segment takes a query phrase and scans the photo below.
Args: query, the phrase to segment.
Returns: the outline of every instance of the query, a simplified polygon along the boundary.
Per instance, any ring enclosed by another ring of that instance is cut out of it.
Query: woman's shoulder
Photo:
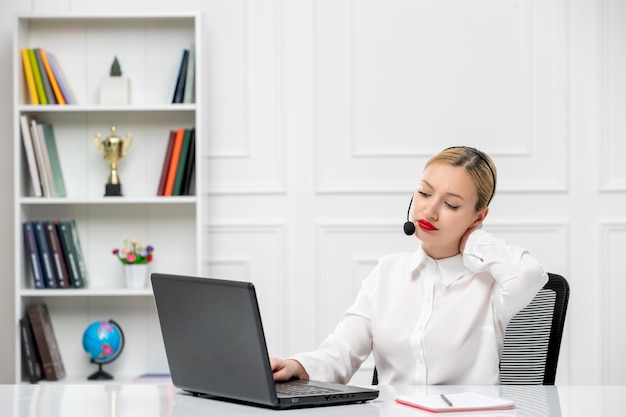
[[[422,251],[418,250],[413,252],[399,252],[387,254],[380,257],[378,262],[379,268],[386,270],[391,269],[399,271],[409,272],[415,269],[424,259],[424,255]]]

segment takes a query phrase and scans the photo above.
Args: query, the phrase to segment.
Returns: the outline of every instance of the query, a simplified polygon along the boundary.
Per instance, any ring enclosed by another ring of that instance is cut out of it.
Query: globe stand
[[[98,363],[99,369],[95,372],[86,379],[90,380],[109,380],[113,379],[113,376],[107,372],[102,370],[102,363]]]

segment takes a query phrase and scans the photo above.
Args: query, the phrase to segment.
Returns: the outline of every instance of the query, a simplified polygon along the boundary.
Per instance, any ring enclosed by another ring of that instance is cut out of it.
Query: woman
[[[511,318],[532,300],[548,279],[543,267],[523,248],[509,244],[480,229],[489,211],[489,204],[495,192],[497,170],[490,157],[478,150],[468,147],[452,147],[441,152],[427,162],[421,181],[412,199],[412,218],[417,227],[408,232],[419,238],[420,246],[416,252],[384,256],[365,281],[354,303],[343,315],[336,329],[315,351],[296,355],[289,359],[270,358],[275,380],[286,380],[292,378],[325,380],[347,383],[364,360],[373,352],[380,384],[497,384],[499,380],[499,361],[505,329]]]

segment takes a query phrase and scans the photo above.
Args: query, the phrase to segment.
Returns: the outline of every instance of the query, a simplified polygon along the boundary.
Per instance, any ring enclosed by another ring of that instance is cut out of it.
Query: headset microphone
[[[407,211],[407,220],[404,224],[403,229],[405,234],[409,236],[414,235],[414,234],[416,230],[414,223],[409,220],[409,216],[413,198],[412,196],[411,199],[408,210]]]

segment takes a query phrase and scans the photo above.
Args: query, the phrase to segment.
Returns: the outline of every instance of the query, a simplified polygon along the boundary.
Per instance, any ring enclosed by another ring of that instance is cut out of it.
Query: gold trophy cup
[[[105,188],[105,196],[122,196],[121,185],[117,169],[119,161],[125,157],[131,147],[132,141],[132,135],[128,133],[124,139],[117,136],[116,126],[111,126],[111,136],[103,139],[99,131],[94,138],[94,143],[99,153],[109,162],[111,169]]]

